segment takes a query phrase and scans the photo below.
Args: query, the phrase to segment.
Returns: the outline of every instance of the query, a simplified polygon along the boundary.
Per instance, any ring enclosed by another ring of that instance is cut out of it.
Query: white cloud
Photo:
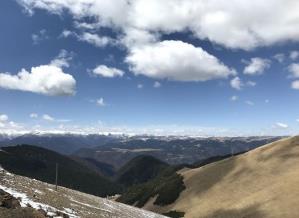
[[[293,78],[299,78],[299,65],[298,63],[294,63],[288,66],[288,70],[291,74],[290,77]],[[291,86],[292,90],[293,89],[299,90],[299,80],[294,80],[296,81],[292,81]]]
[[[255,87],[256,86],[256,82],[252,81],[248,81],[247,80],[246,85],[250,87]]]
[[[157,81],[155,81],[153,85],[154,88],[158,88],[161,87],[161,83]]]
[[[8,116],[5,114],[0,114],[0,128],[11,129],[9,128],[18,129],[22,128],[22,125],[19,124],[9,120]]]
[[[64,73],[61,68],[55,66],[49,65],[43,65],[31,68],[31,72],[26,71],[28,70],[22,69],[17,75],[13,75],[8,73],[0,73],[0,87],[5,89],[25,91],[47,95],[51,96],[55,96],[74,95],[75,91],[76,82],[72,75]]]
[[[208,1],[188,0],[183,1],[179,0],[166,1],[154,0],[133,0],[129,1],[125,0],[112,0],[108,1],[102,0],[17,0],[26,8],[28,12],[33,13],[34,9],[44,9],[56,14],[61,14],[67,11],[71,13],[76,21],[81,18],[86,17],[93,17],[98,24],[94,26],[85,24],[83,28],[89,28],[110,27],[116,29],[120,29],[124,32],[129,28],[151,32],[173,33],[188,30],[196,37],[202,39],[208,39],[212,42],[232,48],[252,49],[259,46],[266,46],[280,42],[293,41],[299,41],[299,24],[297,21],[299,17],[299,2],[292,0],[268,0],[262,1],[258,0],[244,1],[234,0],[231,4],[227,4],[227,1],[213,0]]]
[[[270,60],[266,59],[259,58],[255,57],[257,58],[251,58],[250,62],[248,64],[244,69],[243,73],[245,74],[252,75],[259,75],[263,74],[263,73],[266,69],[270,68]]]
[[[70,122],[73,120],[67,119],[55,119],[56,122],[65,123]]]
[[[42,117],[44,120],[53,122],[54,121],[56,120],[51,116],[47,114],[44,114]]]
[[[291,77],[294,78],[299,78],[299,65],[298,63],[294,63],[288,66],[288,68],[289,72],[291,73]]]
[[[232,101],[236,101],[240,98],[239,97],[235,95],[231,97],[230,100]]]
[[[285,59],[285,54],[281,53],[277,53],[279,54],[276,54],[272,57],[275,59],[280,63],[283,63]]]
[[[289,59],[296,60],[299,56],[299,51],[291,51],[289,57],[291,58]]]
[[[50,64],[50,65],[55,66],[59,68],[65,67],[69,67],[70,66],[69,62],[71,61],[73,57],[73,53],[71,53],[63,49],[62,49],[56,58],[51,61]]]
[[[245,101],[245,104],[252,106],[255,105],[254,102],[253,102],[249,100]]]
[[[11,128],[15,129],[19,129],[23,127],[21,124],[16,123],[12,121],[11,121],[8,123]]]
[[[30,118],[38,118],[38,114],[34,113],[31,113],[30,116]]]
[[[74,35],[74,32],[73,32],[69,30],[65,29],[66,30],[63,30],[60,36],[61,37],[66,38],[70,36]]]
[[[106,103],[105,103],[103,98],[99,98],[101,99],[97,99],[96,102],[97,106],[103,107],[106,106]]]
[[[278,122],[276,124],[275,122],[275,127],[284,129],[288,128],[288,125],[284,123]]]
[[[254,87],[256,86],[256,82],[252,81],[248,80],[250,81],[243,82],[238,76],[234,78],[230,81],[230,83],[231,87],[235,89],[240,90],[244,87]]]
[[[8,116],[5,114],[0,114],[0,128],[6,127],[4,126],[7,124],[5,124],[8,120]]]
[[[116,68],[105,66],[107,65],[100,65],[96,67],[96,68],[92,70],[93,74],[103,76],[101,77],[106,77],[110,78],[117,77],[117,76],[122,77],[124,74],[125,73],[121,70]]]
[[[137,87],[138,89],[142,89],[144,87],[143,84],[138,84]]]
[[[38,32],[39,33],[32,34],[31,39],[32,37],[33,43],[33,44],[37,45],[38,44],[42,41],[50,38],[49,37],[47,34],[45,29],[43,29]]]
[[[4,122],[8,121],[8,116],[5,114],[0,114],[0,122]]]
[[[97,29],[101,26],[100,25],[99,23],[90,23],[84,22],[74,21],[74,25],[77,29],[81,29],[92,30]]]
[[[71,120],[67,119],[57,119],[47,114],[44,114],[42,117],[42,119],[50,122],[55,122],[62,123],[71,122]]]
[[[77,36],[80,41],[84,41],[89,43],[97,47],[104,47],[110,43],[112,43],[112,39],[108,37],[104,36],[100,36],[96,34],[92,33],[91,33],[86,32],[81,35],[77,35]]]
[[[294,89],[299,90],[299,80],[296,80],[291,83],[291,88]]]
[[[120,43],[121,43],[126,46],[129,50],[133,47],[137,47],[146,45],[151,44],[157,42],[159,38],[159,34],[157,33],[149,32],[145,30],[141,29],[131,28],[126,28],[124,31],[124,33],[120,39]]]
[[[240,78],[238,77],[234,77],[236,78],[233,78],[230,82],[231,87],[238,90],[241,90],[244,85]]]
[[[79,34],[74,31],[71,31],[66,29],[65,31],[64,29],[60,35],[60,37],[65,38],[70,37],[74,37],[78,40],[81,41],[86,42],[100,48],[107,46],[109,44],[111,44],[112,45],[116,43],[116,41],[110,37],[105,36],[101,36],[95,33],[92,33],[83,31],[83,32]],[[80,28],[85,29],[83,26],[85,26],[84,25],[80,25],[76,27],[82,27]],[[85,25],[87,25],[89,24],[85,23]],[[76,24],[77,24],[76,20],[75,23]]]
[[[193,45],[180,41],[164,41],[157,43],[132,48],[126,59],[126,61],[130,66],[131,71],[136,75],[144,75],[151,78],[160,79],[166,79],[178,81],[205,81],[213,79],[217,79],[226,78],[231,75],[236,75],[235,71],[229,68],[218,60],[217,58],[211,55],[199,47],[194,47]]]

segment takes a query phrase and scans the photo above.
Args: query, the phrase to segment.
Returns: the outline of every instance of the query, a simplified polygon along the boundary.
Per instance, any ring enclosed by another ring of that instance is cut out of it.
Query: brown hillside
[[[181,171],[185,181],[186,188],[174,204],[162,208],[154,206],[149,201],[145,207],[154,211],[161,212],[166,212],[171,210],[184,211],[187,218],[208,217],[219,217],[223,218],[246,217],[299,217],[299,136],[295,137],[283,139],[256,149],[244,154],[230,158],[195,169],[190,169]]]

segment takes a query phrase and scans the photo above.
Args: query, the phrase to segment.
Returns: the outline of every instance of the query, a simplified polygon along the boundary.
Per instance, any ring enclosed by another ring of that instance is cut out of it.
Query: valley
[[[286,138],[278,137],[261,138],[249,138],[203,139],[166,140],[156,139],[124,141],[116,143],[108,143],[89,150],[94,151],[109,149],[119,154],[113,158],[120,158],[114,163],[90,156],[82,157],[76,153],[80,150],[69,156],[35,146],[25,145],[2,147],[0,153],[0,164],[5,170],[4,177],[1,181],[2,189],[16,188],[8,178],[26,178],[28,189],[33,188],[30,180],[42,184],[47,181],[48,186],[54,187],[55,169],[55,163],[60,164],[58,182],[60,190],[66,190],[73,189],[75,193],[88,193],[94,196],[105,197],[113,200],[114,204],[123,203],[166,216],[191,218],[204,217],[218,218],[243,217],[271,217],[270,214],[274,214],[278,217],[286,214],[290,217],[297,216],[296,210],[290,210],[286,204],[281,210],[273,211],[277,203],[290,198],[295,200],[289,200],[290,205],[295,204],[297,189],[292,188],[296,182],[297,149],[299,142],[299,137]],[[201,157],[192,162],[180,162],[170,163],[169,159],[161,160],[165,151],[182,154],[189,145],[190,151],[196,147],[203,149],[199,156],[193,155],[192,157]],[[171,142],[176,146],[167,149]],[[122,160],[122,155],[126,155],[127,161]],[[265,145],[259,144],[265,141],[270,142]],[[58,206],[60,212],[64,208],[70,208]],[[30,190],[29,195],[33,195],[34,191]],[[74,210],[80,210],[75,207],[69,207]],[[79,217],[90,217],[85,214]],[[154,156],[152,152],[160,152]],[[266,182],[270,180],[271,186]],[[115,146],[121,147],[115,150]],[[52,195],[48,192],[47,197]],[[232,147],[234,152],[230,153]],[[51,207],[57,208],[55,204]]]

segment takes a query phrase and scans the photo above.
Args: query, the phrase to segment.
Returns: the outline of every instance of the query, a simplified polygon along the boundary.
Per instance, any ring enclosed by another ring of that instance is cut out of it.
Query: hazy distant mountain
[[[198,161],[206,159],[210,157],[227,155],[233,153],[237,153],[246,151],[271,142],[281,138],[282,137],[248,137],[218,138],[214,137],[210,138],[157,138],[148,138],[138,139],[133,138],[121,141],[109,143],[93,148],[83,148],[75,152],[74,154],[80,157],[89,158],[112,165],[117,169],[119,168],[132,159],[140,155],[150,155],[168,163],[173,165],[180,164],[191,164]]]
[[[91,134],[87,135],[79,134],[73,134],[69,133],[65,134],[55,134],[51,133],[47,134],[35,133],[28,133],[22,135],[15,136],[10,136],[10,137],[3,135],[2,138],[0,134],[0,146],[8,146],[22,144],[27,144],[34,145],[55,151],[64,154],[70,154],[77,150],[81,148],[88,148],[97,146],[102,145],[109,142],[117,142],[124,138],[121,136],[107,135]]]
[[[0,142],[5,141],[3,140],[8,140],[14,137],[7,134],[0,133]]]

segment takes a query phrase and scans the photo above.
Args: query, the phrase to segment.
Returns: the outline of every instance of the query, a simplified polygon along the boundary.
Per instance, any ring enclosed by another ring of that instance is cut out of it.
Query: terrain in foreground
[[[42,208],[49,216],[46,217],[52,217],[51,214],[55,214],[59,211],[71,217],[81,217],[92,218],[97,217],[101,218],[103,217],[108,218],[113,217],[117,218],[121,217],[132,218],[162,218],[162,215],[157,214],[120,203],[110,200],[83,193],[62,187],[58,187],[58,192],[55,191],[55,186],[39,181],[25,177],[12,174],[4,170],[0,169],[0,190],[3,190],[8,193],[17,198],[20,198],[21,204],[24,207],[30,206],[36,209]],[[0,218],[1,214],[10,214],[19,210],[5,211],[9,209],[1,208],[0,206]],[[12,217],[21,217],[17,213]]]

